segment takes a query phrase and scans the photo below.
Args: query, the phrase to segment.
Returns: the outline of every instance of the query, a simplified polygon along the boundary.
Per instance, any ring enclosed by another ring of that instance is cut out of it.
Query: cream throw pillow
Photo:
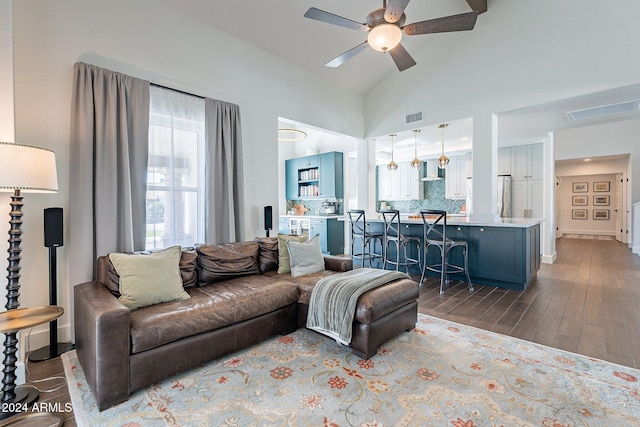
[[[109,254],[109,258],[119,276],[120,301],[131,310],[138,308],[155,304],[177,300],[185,300],[191,297],[183,289],[182,280],[179,265],[182,251],[180,246],[174,246],[161,251],[148,254],[135,254],[113,253]]]
[[[290,258],[287,243],[289,240],[302,243],[308,240],[308,233],[304,232],[302,235],[298,235],[278,234],[278,252],[279,264],[277,272],[278,274],[290,273],[291,269],[290,264]]]
[[[287,244],[290,257],[291,273],[293,277],[318,272],[324,270],[324,258],[317,233],[316,235],[306,242],[302,243],[296,242],[288,239]]]

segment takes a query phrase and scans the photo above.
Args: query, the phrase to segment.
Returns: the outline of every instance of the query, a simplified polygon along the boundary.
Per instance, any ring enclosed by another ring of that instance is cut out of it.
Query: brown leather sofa
[[[286,274],[277,274],[277,237],[247,242],[200,246],[197,250],[183,251],[180,266],[184,288],[191,298],[129,310],[118,299],[118,276],[107,256],[99,257],[97,264],[97,280],[74,286],[74,317],[77,355],[99,409],[103,410],[128,399],[131,393],[212,360],[258,343],[274,335],[290,333],[305,324],[310,293],[320,277],[352,269],[351,259],[342,257],[325,257],[325,271],[297,277]],[[414,328],[417,318],[418,285],[412,280],[400,279],[366,293],[360,297],[356,311],[351,348],[356,355],[365,358],[373,356],[380,345],[402,332]],[[235,256],[239,253],[247,255],[239,266]]]

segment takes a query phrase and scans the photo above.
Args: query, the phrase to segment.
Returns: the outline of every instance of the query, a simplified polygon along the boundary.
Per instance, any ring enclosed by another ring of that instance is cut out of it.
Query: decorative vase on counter
[[[295,215],[304,215],[309,209],[303,204],[294,204],[294,207]]]

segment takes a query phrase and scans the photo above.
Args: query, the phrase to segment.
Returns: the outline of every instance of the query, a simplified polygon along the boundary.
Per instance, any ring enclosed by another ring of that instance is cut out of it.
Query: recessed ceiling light
[[[592,160],[593,159],[587,158],[583,160],[586,162],[588,162]]]

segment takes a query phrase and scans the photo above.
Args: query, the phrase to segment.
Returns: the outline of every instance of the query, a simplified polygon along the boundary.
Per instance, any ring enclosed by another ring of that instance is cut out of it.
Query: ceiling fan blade
[[[388,51],[390,54],[399,71],[403,71],[417,64],[416,62],[401,44],[399,44],[392,49]]]
[[[462,14],[428,20],[406,25],[403,28],[405,34],[410,35],[427,34],[447,32],[472,30],[474,27],[479,13],[475,11]]]
[[[304,14],[304,17],[331,24],[343,27],[360,31],[367,31],[371,28],[368,25],[357,22],[334,14],[312,7]]]
[[[342,54],[334,59],[326,63],[325,66],[334,68],[339,66],[356,55],[361,52],[368,47],[368,42],[366,41],[359,45],[358,45]]]
[[[481,14],[482,13],[486,12],[488,8],[487,5],[487,0],[467,0],[467,2],[473,11],[475,11]]]
[[[402,16],[406,7],[410,0],[388,0],[384,16],[385,21],[390,23],[394,23],[398,21]]]

